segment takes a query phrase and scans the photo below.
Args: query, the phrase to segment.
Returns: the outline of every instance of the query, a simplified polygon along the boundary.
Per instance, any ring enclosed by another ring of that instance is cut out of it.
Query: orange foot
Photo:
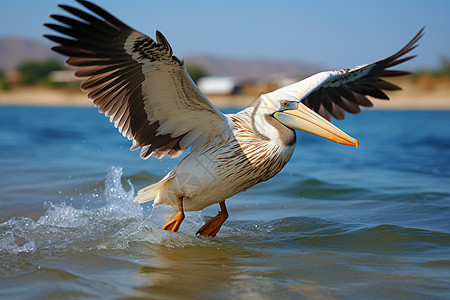
[[[174,232],[177,232],[181,224],[185,217],[183,211],[179,211],[175,217],[161,228],[164,230],[170,230]]]
[[[185,217],[183,209],[183,201],[182,203],[183,198],[181,196],[181,198],[177,196],[178,212],[176,216],[170,221],[161,228],[164,230],[170,230],[174,232],[177,232],[179,228]]]
[[[218,212],[218,215],[209,220],[206,224],[201,227],[196,234],[200,234],[202,236],[209,236],[214,237],[219,231],[222,225],[226,220],[228,217],[228,213],[225,205],[224,201],[220,203],[221,211]]]

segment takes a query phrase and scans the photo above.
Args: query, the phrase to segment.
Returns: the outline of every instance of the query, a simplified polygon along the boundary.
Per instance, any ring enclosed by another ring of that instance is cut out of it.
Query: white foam
[[[76,208],[73,204],[61,203],[48,203],[47,212],[37,220],[27,217],[13,218],[4,223],[0,224],[0,252],[14,254],[23,252],[28,253],[39,251],[89,251],[93,249],[126,249],[131,243],[146,242],[172,247],[213,243],[210,239],[201,239],[195,236],[195,232],[202,224],[201,212],[188,213],[180,231],[176,233],[160,229],[174,213],[171,207],[160,205],[154,208],[143,209],[141,205],[133,201],[134,197],[134,187],[129,180],[130,191],[126,191],[122,185],[122,167],[110,167],[107,174],[105,183],[104,198],[96,194],[88,195],[87,202],[97,204],[98,208]]]
[[[34,252],[36,249],[34,241],[30,241],[26,242],[20,234],[15,233],[12,231],[8,231],[3,234],[2,235],[0,241],[0,251],[4,251],[13,254],[17,254],[23,252]]]

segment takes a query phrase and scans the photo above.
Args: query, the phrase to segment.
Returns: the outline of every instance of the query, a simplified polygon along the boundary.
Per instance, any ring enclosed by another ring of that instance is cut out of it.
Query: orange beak
[[[310,133],[327,139],[340,144],[349,145],[359,147],[359,142],[338,128],[318,114],[300,102],[298,105],[297,109],[291,110],[286,110],[281,112],[277,112],[273,115],[276,119],[289,128],[298,130]]]

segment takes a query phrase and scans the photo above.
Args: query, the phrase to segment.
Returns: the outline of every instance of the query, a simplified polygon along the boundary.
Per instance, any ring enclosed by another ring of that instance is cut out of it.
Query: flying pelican
[[[230,197],[274,176],[283,168],[292,156],[296,143],[296,130],[311,133],[341,144],[357,146],[359,142],[330,123],[331,118],[344,119],[345,112],[360,113],[360,107],[374,106],[366,96],[383,99],[389,99],[382,90],[399,90],[399,87],[380,78],[409,74],[409,72],[388,69],[416,56],[404,56],[415,48],[423,33],[423,27],[406,46],[393,55],[383,60],[349,69],[321,72],[303,80],[260,96],[253,106],[234,114],[223,114],[211,104],[189,77],[183,61],[174,56],[171,46],[162,33],[156,30],[156,41],[130,27],[93,3],[82,0],[76,0],[90,12],[65,5],[58,5],[72,16],[50,15],[60,24],[44,24],[64,36],[44,35],[57,44],[52,49],[68,57],[66,64],[77,68],[75,76],[85,79],[80,88],[88,92],[88,96],[101,113],[105,114],[119,131],[132,142],[131,151],[141,148],[140,157],[146,159],[153,155],[159,159],[167,155],[172,158],[178,157],[190,147],[190,153],[163,178],[158,182],[139,191],[134,201],[141,203],[154,200],[153,205],[166,204],[177,210],[175,217],[162,228],[176,232],[184,219],[184,211],[196,211],[217,203],[221,206],[219,213],[198,230],[197,234],[204,236],[215,236],[228,216],[225,200]]]

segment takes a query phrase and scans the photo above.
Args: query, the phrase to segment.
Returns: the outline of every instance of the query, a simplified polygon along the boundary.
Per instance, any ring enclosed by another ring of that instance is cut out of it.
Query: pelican
[[[296,130],[307,132],[344,145],[358,146],[358,141],[339,129],[330,122],[332,117],[339,120],[344,119],[345,112],[360,113],[362,107],[374,106],[366,96],[382,99],[389,99],[383,90],[399,90],[399,87],[380,78],[405,75],[409,72],[388,69],[416,56],[404,56],[418,46],[417,42],[423,35],[423,28],[400,51],[382,60],[348,69],[321,72],[298,82],[259,96],[254,105],[234,114],[224,114],[214,107],[196,86],[187,73],[184,62],[175,56],[169,43],[162,33],[156,30],[156,41],[130,27],[100,7],[88,1],[77,0],[85,10],[65,5],[58,5],[71,16],[50,15],[58,24],[43,24],[61,35],[44,35],[57,44],[53,50],[68,57],[67,65],[77,68],[75,76],[85,79],[81,86],[101,114],[105,114],[119,131],[132,142],[131,150],[140,149],[140,157],[147,160],[151,155],[159,159],[167,156],[174,159],[190,148],[190,152],[160,181],[140,190],[134,200],[140,203],[154,200],[153,205],[165,204],[173,207],[176,214],[162,229],[177,232],[185,216],[184,211],[197,211],[214,204],[220,204],[220,212],[197,231],[200,236],[215,236],[229,215],[225,203],[226,199],[274,176],[286,165],[293,153],[296,143]]]

